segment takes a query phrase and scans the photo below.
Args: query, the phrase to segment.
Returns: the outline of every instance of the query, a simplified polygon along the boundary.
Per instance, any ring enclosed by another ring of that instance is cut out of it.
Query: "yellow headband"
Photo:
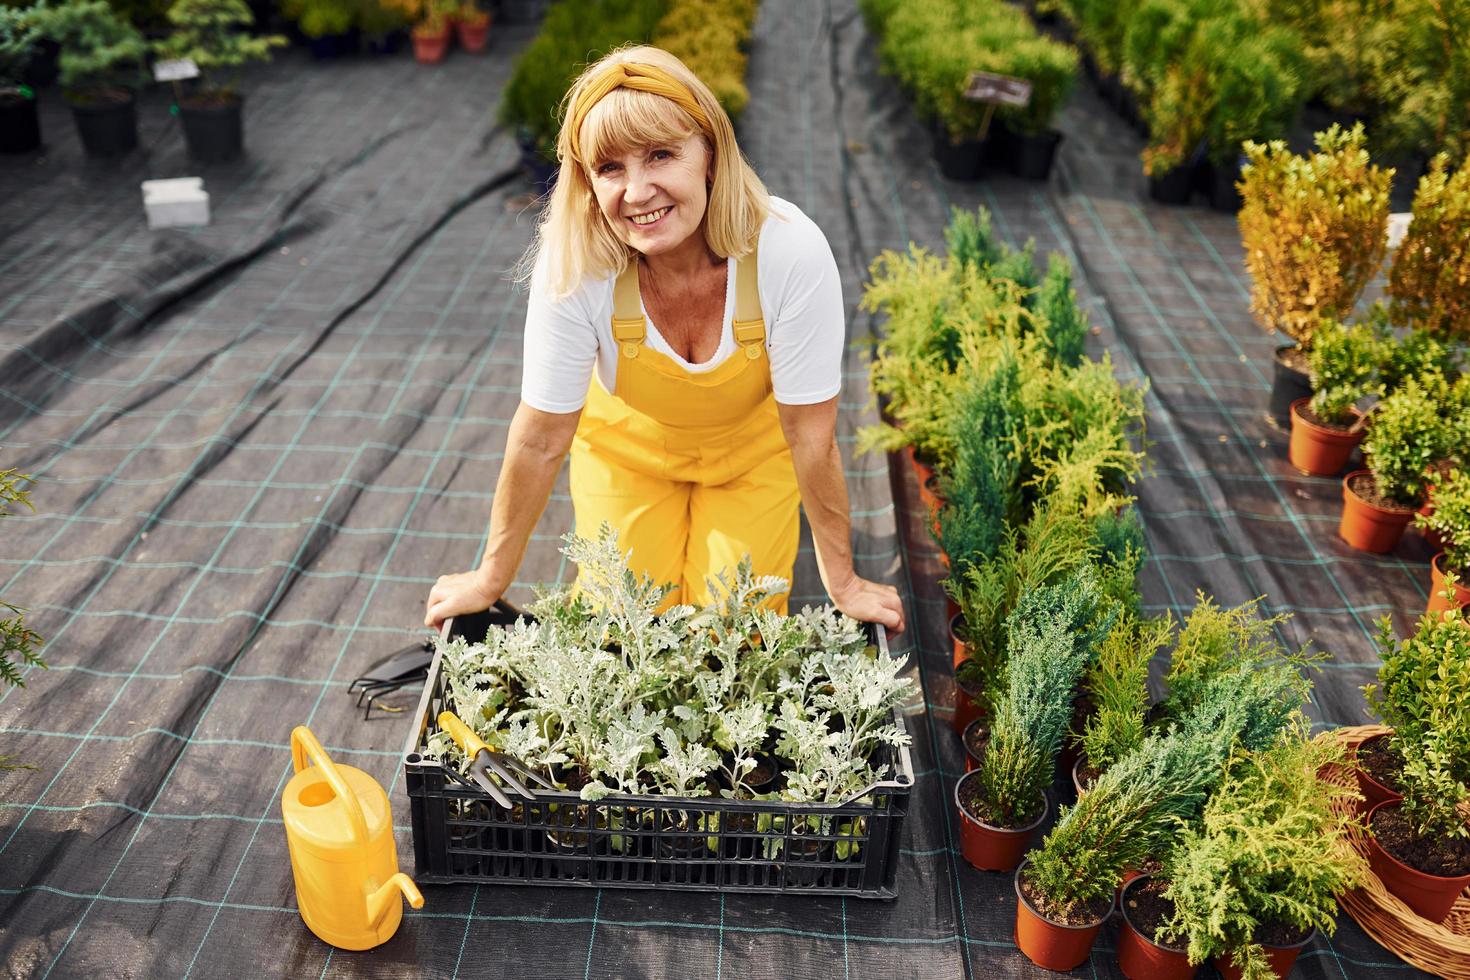
[[[626,62],[609,64],[601,73],[584,87],[570,113],[566,123],[570,127],[568,135],[573,159],[586,163],[581,157],[580,130],[592,108],[604,97],[616,88],[623,87],[659,95],[672,100],[691,115],[706,133],[712,131],[707,115],[688,88],[665,69],[654,65]]]

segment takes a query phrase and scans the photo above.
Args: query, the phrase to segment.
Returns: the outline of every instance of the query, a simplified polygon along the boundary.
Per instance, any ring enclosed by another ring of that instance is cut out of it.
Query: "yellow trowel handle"
[[[486,743],[467,725],[454,712],[445,710],[439,715],[437,720],[442,729],[446,731],[465,753],[472,762],[482,750],[490,751],[491,747]]]
[[[356,841],[365,847],[368,837],[364,813],[360,802],[342,775],[313,734],[306,726],[298,726],[292,731],[291,744],[294,769],[298,774],[309,765],[308,761],[318,767],[345,810]]]

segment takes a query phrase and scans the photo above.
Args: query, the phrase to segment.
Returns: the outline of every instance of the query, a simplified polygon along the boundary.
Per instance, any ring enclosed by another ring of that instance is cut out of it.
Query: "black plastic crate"
[[[575,793],[537,790],[535,801],[520,800],[510,809],[499,806],[476,785],[421,753],[445,706],[439,656],[436,652],[405,750],[405,769],[414,844],[416,881],[435,883],[463,882],[837,895],[894,899],[901,830],[914,780],[909,748],[889,749],[893,776],[869,788],[864,802],[832,805],[678,797],[617,795],[586,803]],[[487,629],[505,624],[505,616],[494,611],[448,621],[445,634],[482,642]],[[888,656],[886,631],[880,626],[869,628],[881,656]],[[906,732],[904,717],[896,708],[893,722]]]

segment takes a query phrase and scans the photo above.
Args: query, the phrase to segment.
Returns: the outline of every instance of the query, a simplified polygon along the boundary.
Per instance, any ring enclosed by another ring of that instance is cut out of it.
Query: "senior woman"
[[[568,450],[571,455],[570,487],[578,535],[594,538],[604,520],[617,530],[633,570],[676,586],[666,602],[711,603],[708,578],[750,555],[755,573],[791,577],[799,536],[798,504],[806,506],[824,586],[835,607],[858,619],[903,629],[903,610],[896,588],[862,579],[853,569],[849,504],[835,432],[844,332],[843,304],[835,259],[821,230],[794,205],[772,197],[739,151],[729,119],[708,88],[677,58],[652,46],[619,49],[588,68],[570,90],[558,142],[559,174],[527,258],[531,271],[520,404],[512,420],[491,510],[486,551],[479,569],[440,577],[427,597],[425,625],[488,608],[509,587]],[[785,596],[772,604],[785,613]]]

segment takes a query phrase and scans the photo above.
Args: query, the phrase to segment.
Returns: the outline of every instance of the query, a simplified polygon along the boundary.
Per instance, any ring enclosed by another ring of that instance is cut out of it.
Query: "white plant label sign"
[[[192,59],[173,59],[156,61],[153,67],[154,79],[159,82],[171,82],[185,80],[199,77],[200,73],[198,66]]]

